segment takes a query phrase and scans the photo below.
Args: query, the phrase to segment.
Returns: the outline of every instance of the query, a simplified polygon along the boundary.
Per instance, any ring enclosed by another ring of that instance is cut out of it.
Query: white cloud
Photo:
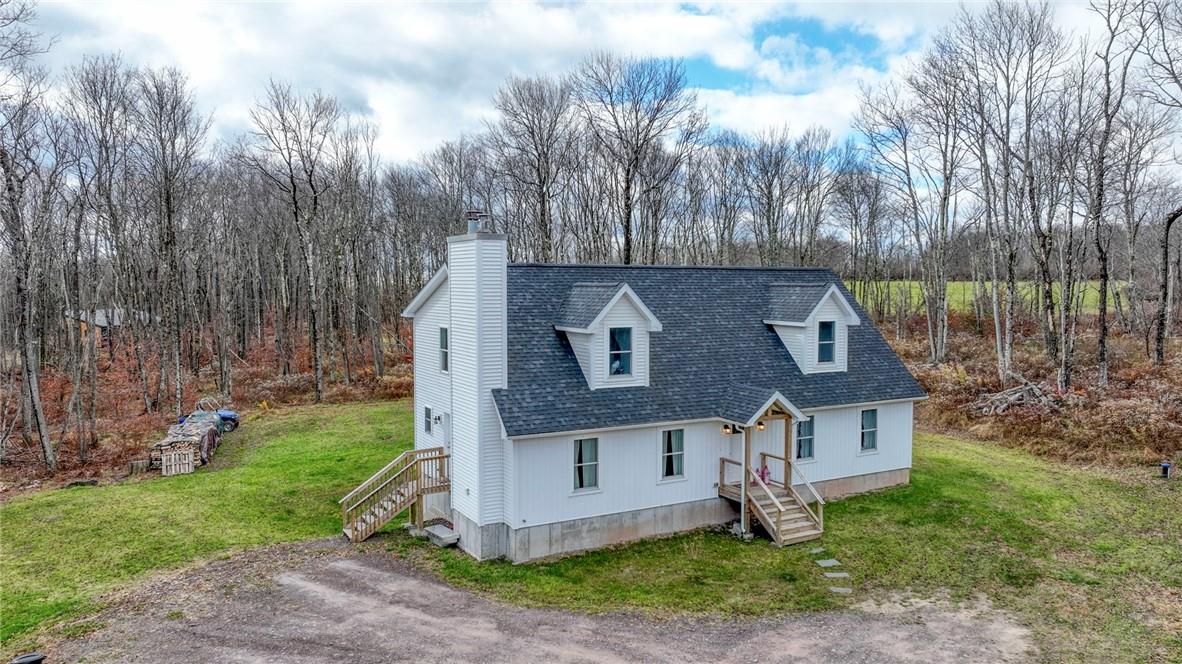
[[[490,111],[490,97],[508,74],[532,75],[566,72],[591,51],[607,50],[625,54],[709,59],[720,71],[733,72],[740,82],[728,89],[704,89],[699,92],[718,125],[753,130],[785,122],[798,128],[815,122],[843,134],[856,102],[857,80],[883,75],[868,62],[888,62],[888,69],[920,45],[924,36],[959,12],[958,4],[811,3],[793,6],[756,3],[642,4],[487,4],[159,3],[117,1],[100,3],[85,2],[42,4],[42,30],[60,35],[46,62],[57,72],[86,55],[120,51],[129,64],[174,65],[187,72],[205,110],[215,113],[214,135],[228,139],[250,128],[248,112],[270,77],[334,94],[349,110],[372,117],[380,128],[379,147],[388,158],[409,159],[462,132],[476,130]],[[792,34],[754,35],[767,21],[794,17],[814,18],[823,25],[872,35],[880,41],[872,53],[862,53]]]

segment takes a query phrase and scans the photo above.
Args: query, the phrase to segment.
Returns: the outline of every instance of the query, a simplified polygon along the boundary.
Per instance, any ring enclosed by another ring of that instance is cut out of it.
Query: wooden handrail
[[[786,511],[784,507],[767,485],[752,469],[748,468],[748,472],[757,483],[771,499],[773,503],[780,512]]]
[[[338,501],[338,504],[343,504],[365,489],[369,485],[379,480],[382,475],[389,472],[400,464],[407,463],[408,459],[430,452],[440,454],[444,451],[442,447],[435,447],[431,448],[414,449],[405,451],[385,466],[359,485]]]
[[[802,498],[798,495],[793,487],[789,486],[788,488],[801,506],[810,517],[817,525],[819,529],[823,530],[823,508],[826,503],[813,486],[793,464],[793,475],[800,478],[816,500],[817,506],[815,513]]]

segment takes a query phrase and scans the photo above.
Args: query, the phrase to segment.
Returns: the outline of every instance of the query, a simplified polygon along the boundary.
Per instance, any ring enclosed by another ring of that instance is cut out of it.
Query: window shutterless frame
[[[860,412],[861,424],[861,443],[860,448],[862,452],[869,452],[877,450],[877,433],[878,429],[877,418],[878,409],[865,409]]]
[[[611,327],[608,331],[608,378],[615,376],[632,376],[633,344],[633,329],[629,327]]]
[[[574,439],[574,491],[584,491],[598,488],[598,439],[594,438]]]
[[[797,429],[797,444],[796,459],[801,460],[809,460],[814,458],[814,442],[815,438],[814,434],[815,416],[809,416],[807,420],[801,420],[796,423]]]
[[[666,480],[684,478],[684,429],[661,430],[661,479]]]
[[[818,340],[817,353],[818,363],[823,364],[835,363],[835,359],[836,343],[835,339],[836,323],[833,321],[820,321],[818,324]]]
[[[439,328],[439,352],[440,370],[445,373],[449,372],[450,364],[450,351],[449,328],[445,326]]]
[[[429,434],[432,433],[432,410],[430,406],[425,406],[423,410],[424,416],[424,432]]]

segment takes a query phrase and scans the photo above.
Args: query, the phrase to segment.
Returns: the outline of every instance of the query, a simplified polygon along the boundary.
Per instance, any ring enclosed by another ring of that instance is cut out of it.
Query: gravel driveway
[[[634,662],[638,661],[809,662],[1022,662],[1032,652],[1028,632],[989,607],[953,609],[938,603],[920,602],[865,606],[858,610],[762,620],[728,621],[678,618],[662,621],[627,615],[591,615],[504,605],[426,578],[375,547],[348,547],[335,540],[262,549],[150,581],[120,601],[101,618],[107,627],[79,639],[58,643],[51,651],[51,661],[124,662],[455,662]]]

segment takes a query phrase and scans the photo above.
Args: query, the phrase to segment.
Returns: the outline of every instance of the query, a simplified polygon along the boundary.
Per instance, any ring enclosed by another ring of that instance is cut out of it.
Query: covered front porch
[[[793,462],[793,424],[806,417],[780,394],[776,393],[749,417],[726,422],[723,426],[723,434],[739,439],[735,457],[721,457],[719,463],[718,496],[734,501],[740,508],[742,533],[752,533],[753,520],[759,523],[775,543],[780,546],[819,538],[823,532],[825,500]],[[768,449],[768,432],[781,432],[782,445],[773,452]],[[763,438],[762,449],[756,449],[754,442],[757,435]]]

